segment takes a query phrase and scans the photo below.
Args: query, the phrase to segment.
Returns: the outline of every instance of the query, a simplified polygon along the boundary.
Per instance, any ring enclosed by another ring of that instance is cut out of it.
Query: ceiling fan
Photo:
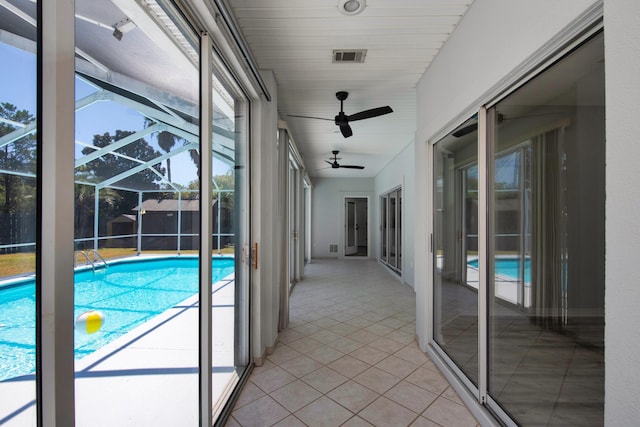
[[[333,150],[332,153],[334,156],[334,158],[329,160],[324,160],[329,164],[330,164],[332,169],[342,168],[357,169],[362,169],[366,168],[364,166],[352,165],[342,165],[337,162],[338,159],[337,156],[339,152],[338,150]],[[334,161],[329,161],[332,160]]]
[[[343,110],[343,102],[348,98],[348,92],[344,91],[340,91],[336,93],[336,97],[340,102],[340,111],[333,120],[336,125],[339,126],[341,132],[344,137],[347,138],[353,135],[349,122],[371,118],[387,114],[393,112],[392,108],[388,106],[374,108],[349,115],[346,115]],[[296,117],[317,119],[326,120],[330,120],[332,119],[308,116],[292,115],[288,115],[291,117]]]

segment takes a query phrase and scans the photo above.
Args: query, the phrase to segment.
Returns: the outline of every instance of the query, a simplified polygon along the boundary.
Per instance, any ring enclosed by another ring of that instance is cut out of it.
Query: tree
[[[186,139],[179,137],[168,131],[160,131],[157,136],[157,140],[158,144],[166,153],[170,153],[171,149],[176,146],[177,142],[181,142],[183,145],[189,142]],[[199,169],[200,163],[198,150],[194,149],[189,150],[190,157],[197,169],[197,173],[199,176]],[[166,160],[167,168],[167,177],[169,182],[172,182],[171,165],[171,159],[169,156]],[[148,118],[144,120],[146,128],[157,123],[156,122]]]
[[[0,243],[6,244],[15,243],[20,243],[36,240],[31,222],[35,219],[36,196],[36,181],[32,178],[15,175],[8,173],[3,173],[0,181],[1,209],[0,207],[2,230],[0,234]],[[11,171],[31,173],[35,174],[36,170],[37,150],[37,139],[35,134],[29,134],[0,148],[0,169]],[[26,110],[20,110],[12,104],[4,102],[0,104],[0,117],[12,122],[21,123],[26,125],[34,121],[34,117]],[[10,133],[19,127],[0,120],[0,137]]]

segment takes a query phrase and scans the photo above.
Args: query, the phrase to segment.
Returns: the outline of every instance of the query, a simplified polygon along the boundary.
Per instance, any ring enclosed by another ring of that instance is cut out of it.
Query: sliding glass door
[[[604,396],[604,185],[605,169],[603,36],[600,34],[519,90],[502,100],[490,110],[489,120],[495,136],[491,141],[493,154],[489,166],[493,176],[489,185],[491,260],[495,269],[489,280],[489,376],[488,393],[501,408],[520,423],[526,425],[556,424],[602,425]],[[552,81],[554,91],[547,90]]]
[[[604,418],[604,248],[605,153],[603,33],[599,33],[585,41],[534,78],[473,117],[434,145],[434,209],[433,336],[438,350],[475,396],[506,422],[526,425],[602,425]]]
[[[434,152],[434,181],[436,185],[434,203],[434,340],[439,344],[446,354],[465,374],[476,386],[478,381],[478,291],[477,246],[477,216],[473,216],[477,209],[477,167],[472,165],[477,164],[477,121],[473,118],[459,128],[470,130],[466,132],[455,132],[436,144]],[[464,239],[462,235],[463,229],[465,233]]]
[[[402,190],[399,188],[384,194],[380,197],[381,215],[381,261],[399,274],[402,269],[402,231],[401,227],[402,209]]]

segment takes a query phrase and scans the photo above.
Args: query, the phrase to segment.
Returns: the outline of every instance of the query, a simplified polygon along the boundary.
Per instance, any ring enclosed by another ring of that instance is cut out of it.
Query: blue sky
[[[35,116],[36,112],[36,60],[35,55],[7,45],[0,43],[0,102],[8,102],[14,105],[19,109],[25,109]],[[94,135],[108,132],[112,134],[117,130],[136,131],[144,128],[144,117],[138,112],[111,101],[107,101],[94,104],[76,113],[76,140],[91,144]],[[197,179],[195,166],[186,152],[171,158],[172,181],[186,186],[190,181]],[[76,101],[95,91],[94,87],[76,78],[75,97]],[[225,164],[214,160],[214,174],[224,174],[230,168]],[[145,138],[157,151],[164,152],[157,145],[154,135]],[[80,157],[82,146],[76,144],[76,157]]]

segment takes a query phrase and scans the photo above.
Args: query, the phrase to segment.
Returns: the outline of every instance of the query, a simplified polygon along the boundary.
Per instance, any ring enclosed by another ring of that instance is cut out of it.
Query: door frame
[[[357,259],[367,259],[371,257],[371,227],[370,225],[372,220],[371,197],[371,193],[355,192],[353,193],[345,193],[340,200],[341,219],[340,234],[339,256],[342,258]],[[347,199],[361,199],[366,201],[366,208],[367,228],[366,232],[367,238],[367,254],[364,256],[348,256],[345,251],[347,239]]]

